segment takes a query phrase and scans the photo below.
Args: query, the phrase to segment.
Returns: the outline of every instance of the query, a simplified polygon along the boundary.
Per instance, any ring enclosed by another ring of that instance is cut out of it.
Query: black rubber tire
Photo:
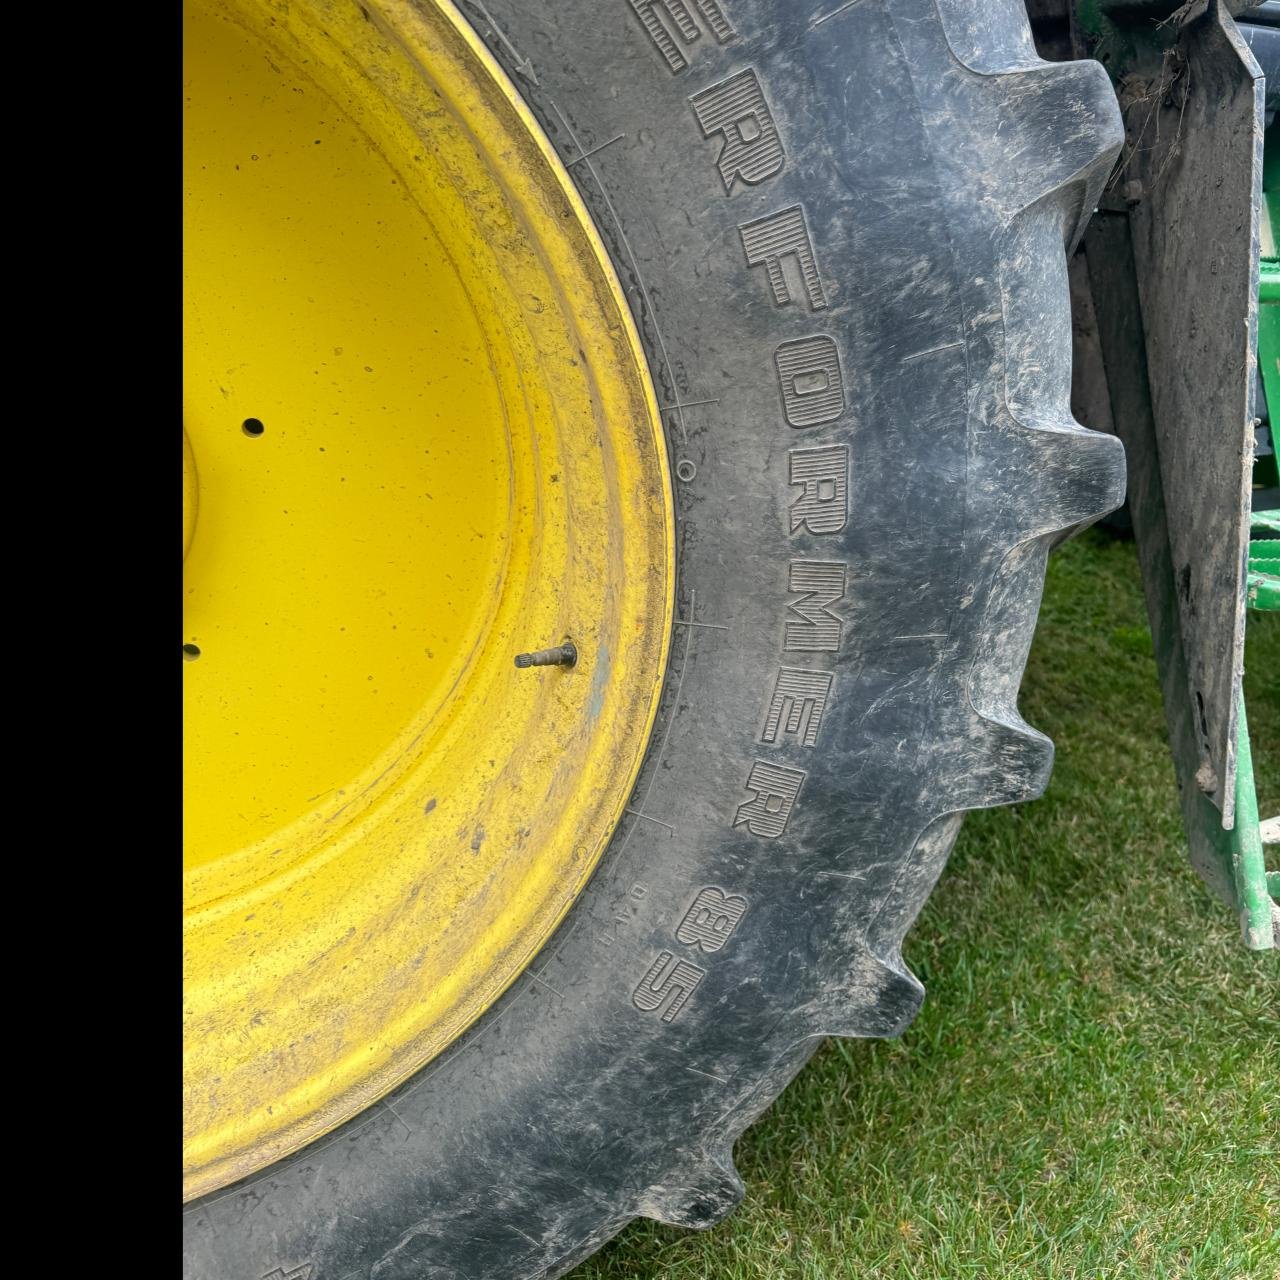
[[[529,973],[456,1045],[389,1098],[294,1157],[186,1209],[187,1280],[431,1280],[558,1276],[638,1215],[698,1228],[717,1222],[742,1196],[731,1146],[827,1036],[890,1036],[908,1024],[923,998],[898,949],[951,850],[963,810],[1029,799],[1045,787],[1053,747],[1020,719],[1015,704],[1052,540],[1120,504],[1125,470],[1118,440],[1079,429],[1069,414],[1071,331],[1064,248],[1078,237],[1123,136],[1113,93],[1101,66],[1038,60],[1020,0],[485,0],[484,9],[462,0],[464,10],[522,90],[573,174],[617,265],[646,346],[669,433],[678,508],[678,622],[659,721],[631,807],[586,891]]]

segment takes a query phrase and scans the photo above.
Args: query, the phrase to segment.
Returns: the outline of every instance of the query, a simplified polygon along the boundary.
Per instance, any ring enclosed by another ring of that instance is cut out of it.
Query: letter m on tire
[[[695,10],[707,29],[721,46],[727,43],[737,34],[717,0],[631,0],[631,6],[652,41],[673,73],[680,73],[689,64],[675,38],[687,45],[697,40],[702,32],[691,11]]]

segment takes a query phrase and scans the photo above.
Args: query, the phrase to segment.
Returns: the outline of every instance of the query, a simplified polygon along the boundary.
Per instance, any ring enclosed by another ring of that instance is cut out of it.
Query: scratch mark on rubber
[[[574,159],[566,162],[566,167],[570,167],[598,153],[615,142],[625,138],[626,134],[620,133],[606,141],[589,150],[584,151]]]
[[[644,819],[666,829],[674,835],[676,828],[672,825],[640,811],[627,807],[623,811],[635,817]]]
[[[727,1085],[729,1081],[721,1077],[715,1075],[686,1065],[684,1069],[690,1072],[718,1082],[718,1083]]]
[[[412,1136],[413,1130],[394,1107],[389,1100],[384,1098],[380,1104],[404,1127],[407,1136]]]
[[[846,2],[834,10],[816,19],[809,24],[809,30],[813,30],[820,25],[830,20],[851,9],[861,2],[861,0],[846,0]]]
[[[959,348],[965,345],[964,340],[957,340],[908,355],[902,358],[901,363],[907,363],[944,351]]]
[[[726,624],[715,624],[683,619],[675,619],[673,625],[680,626],[729,631],[730,629]]]
[[[716,404],[720,403],[719,398],[705,398],[707,399],[689,400],[682,401],[678,399],[671,404],[665,404],[659,406],[661,413],[684,408]]]
[[[531,970],[527,970],[528,974],[531,979],[547,989],[560,998],[564,998],[563,993],[540,977],[539,974]]]

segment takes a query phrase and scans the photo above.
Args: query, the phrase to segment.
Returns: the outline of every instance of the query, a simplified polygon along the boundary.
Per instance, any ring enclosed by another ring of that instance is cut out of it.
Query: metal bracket
[[[1222,0],[1193,0],[1180,6],[1165,0],[1079,0],[1074,19],[1081,53],[1105,58],[1126,118],[1127,148],[1083,243],[1114,425],[1129,458],[1129,506],[1141,564],[1191,859],[1211,888],[1238,912],[1248,946],[1276,946],[1241,691],[1254,438],[1264,86],[1260,70]]]

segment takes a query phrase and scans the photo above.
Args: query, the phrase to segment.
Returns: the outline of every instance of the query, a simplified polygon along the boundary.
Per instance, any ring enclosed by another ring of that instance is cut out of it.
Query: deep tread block
[[[1014,70],[999,77],[989,91],[993,105],[1003,119],[1018,121],[1015,128],[1005,131],[1006,163],[1002,165],[1000,183],[1010,212],[1027,208],[1052,195],[1066,198],[1064,211],[1071,215],[1067,239],[1074,240],[1088,219],[1123,142],[1124,135],[1111,82],[1104,68],[1096,62],[1043,63],[1033,69]]]
[[[852,1038],[892,1038],[900,1035],[914,1019],[924,999],[924,987],[904,965],[899,952],[888,961],[873,953],[863,944],[858,944],[842,968],[827,979],[823,996],[805,1009],[802,1020],[810,1025],[814,1034]]]
[[[1123,504],[1126,482],[1124,447],[1117,437],[1084,429],[1070,419],[1051,424],[1018,422],[997,441],[984,441],[986,457],[979,467],[1014,541],[1018,543],[1092,522]]]
[[[643,1215],[668,1225],[700,1230],[708,1229],[721,1221],[735,1209],[745,1195],[745,1187],[734,1165],[731,1152],[727,1149],[715,1154],[700,1153],[677,1173],[666,1178],[661,1186],[646,1191],[637,1210]]]
[[[1054,754],[1053,741],[1008,710],[986,716],[977,722],[975,738],[965,753],[962,765],[949,796],[960,808],[977,809],[1019,803],[1039,797],[1046,787],[1051,773]]]

